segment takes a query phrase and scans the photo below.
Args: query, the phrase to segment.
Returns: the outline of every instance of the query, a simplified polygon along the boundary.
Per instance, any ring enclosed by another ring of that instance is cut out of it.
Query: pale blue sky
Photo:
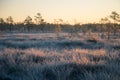
[[[4,19],[8,17],[8,16],[12,16],[13,17],[15,21],[23,21],[29,14],[33,19],[35,14],[36,16],[36,13],[40,12],[45,20],[49,22],[53,22],[54,19],[58,19],[60,18],[64,20],[64,21],[68,21],[70,22],[75,20],[76,18],[77,22],[80,22],[84,23],[87,22],[95,22],[99,21],[101,17],[104,17],[110,14],[111,14],[112,11],[116,11],[116,12],[120,13],[120,0],[0,0],[0,17],[4,18]]]

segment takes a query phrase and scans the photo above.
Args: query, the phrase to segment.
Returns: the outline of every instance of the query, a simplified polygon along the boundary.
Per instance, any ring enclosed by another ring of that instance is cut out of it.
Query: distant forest
[[[118,12],[113,11],[109,16],[108,14],[108,17],[101,18],[100,22],[98,23],[89,23],[83,24],[77,23],[73,25],[65,23],[64,22],[62,19],[55,20],[55,22],[54,23],[50,23],[46,22],[45,21],[42,17],[40,13],[37,13],[37,15],[33,17],[35,18],[33,19],[29,16],[27,16],[25,20],[21,23],[15,23],[13,18],[11,17],[13,16],[10,16],[6,19],[5,20],[2,18],[0,18],[0,32],[49,32],[47,33],[51,32],[49,33],[54,32],[65,32],[72,33],[83,32],[85,33],[90,31],[93,32],[101,32],[116,33],[120,33],[120,14],[116,13]]]

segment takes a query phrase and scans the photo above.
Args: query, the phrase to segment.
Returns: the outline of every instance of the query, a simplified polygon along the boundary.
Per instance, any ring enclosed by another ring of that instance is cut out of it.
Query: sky
[[[117,11],[115,12],[120,13],[120,0],[0,0],[0,18],[6,19],[8,16],[12,16],[14,21],[19,22],[20,22],[24,21],[27,16],[31,16],[33,18],[37,13],[41,13],[41,14],[45,21],[49,22],[53,22],[55,18],[56,19],[63,19],[64,22],[75,23],[84,23],[97,22],[103,17],[105,17],[111,14],[112,11]]]

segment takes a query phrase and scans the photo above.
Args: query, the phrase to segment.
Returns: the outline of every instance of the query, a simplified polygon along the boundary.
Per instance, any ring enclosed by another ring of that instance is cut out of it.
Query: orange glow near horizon
[[[0,3],[0,18],[6,19],[8,16],[12,16],[15,22],[23,22],[24,20],[27,16],[31,16],[33,19],[34,21],[34,17],[37,13],[41,13],[41,14],[43,18],[46,22],[54,22],[54,19],[63,19],[64,22],[68,22],[72,24],[77,23],[75,22],[86,23],[93,22],[97,22],[103,17],[105,17],[111,14],[112,11],[116,11],[116,12],[120,13],[120,1],[118,0],[1,0]]]

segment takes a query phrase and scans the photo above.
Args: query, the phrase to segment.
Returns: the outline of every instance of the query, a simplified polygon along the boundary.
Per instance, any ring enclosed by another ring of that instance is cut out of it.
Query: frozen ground
[[[58,37],[53,33],[8,33],[4,34],[1,34],[0,37],[0,80],[120,80],[120,38],[107,40],[105,39],[101,39],[98,35],[94,36],[96,39],[96,41],[90,41],[88,40],[88,36],[83,35],[85,34],[80,33],[79,36],[71,36],[71,35],[67,33],[63,33]]]

